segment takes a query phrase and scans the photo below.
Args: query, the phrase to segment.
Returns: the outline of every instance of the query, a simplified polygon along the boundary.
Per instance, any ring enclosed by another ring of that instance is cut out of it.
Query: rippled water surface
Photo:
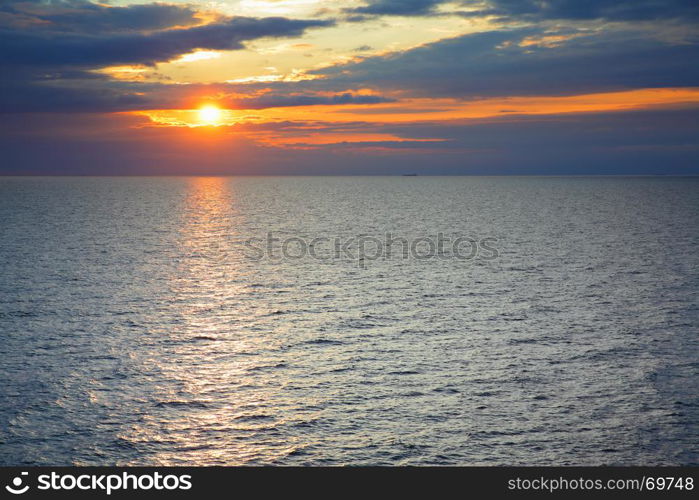
[[[699,251],[699,178],[485,178],[462,177],[288,178],[0,178],[0,460],[2,464],[396,464],[699,464]],[[252,255],[245,242],[262,241],[270,231],[297,238],[383,236],[387,232],[411,241],[443,235],[496,239],[497,259],[459,259],[445,250],[430,258],[286,258]]]

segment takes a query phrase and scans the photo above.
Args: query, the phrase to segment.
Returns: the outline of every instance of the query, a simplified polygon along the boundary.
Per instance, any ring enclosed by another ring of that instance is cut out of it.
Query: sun
[[[216,106],[209,104],[201,107],[198,111],[199,121],[204,124],[211,125],[217,125],[221,123],[222,115],[222,110]]]

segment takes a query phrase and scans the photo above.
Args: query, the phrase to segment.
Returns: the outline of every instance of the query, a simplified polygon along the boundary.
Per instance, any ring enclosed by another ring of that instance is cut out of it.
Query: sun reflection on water
[[[168,314],[175,318],[176,327],[161,341],[149,360],[158,376],[154,409],[120,438],[134,445],[156,450],[143,460],[155,464],[241,464],[262,461],[268,462],[294,451],[295,445],[290,441],[261,440],[256,436],[283,424],[284,420],[273,400],[285,382],[258,367],[278,363],[275,345],[263,333],[253,336],[240,327],[255,313],[252,301],[245,301],[246,274],[236,264],[240,255],[236,246],[236,227],[241,221],[236,206],[232,179],[220,177],[189,177],[181,229],[177,262],[170,280],[171,296]]]

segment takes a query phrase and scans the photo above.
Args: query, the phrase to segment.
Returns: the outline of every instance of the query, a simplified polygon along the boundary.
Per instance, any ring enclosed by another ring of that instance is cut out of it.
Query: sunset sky
[[[699,3],[695,0],[455,0],[270,0],[172,1],[1,0],[0,5],[0,174],[443,174],[699,174]]]

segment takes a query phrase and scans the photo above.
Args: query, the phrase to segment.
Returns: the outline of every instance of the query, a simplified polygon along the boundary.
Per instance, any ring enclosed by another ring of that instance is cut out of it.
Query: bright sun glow
[[[198,112],[199,116],[199,120],[203,123],[209,125],[217,125],[221,123],[222,117],[222,110],[214,105],[206,105],[201,107]]]

